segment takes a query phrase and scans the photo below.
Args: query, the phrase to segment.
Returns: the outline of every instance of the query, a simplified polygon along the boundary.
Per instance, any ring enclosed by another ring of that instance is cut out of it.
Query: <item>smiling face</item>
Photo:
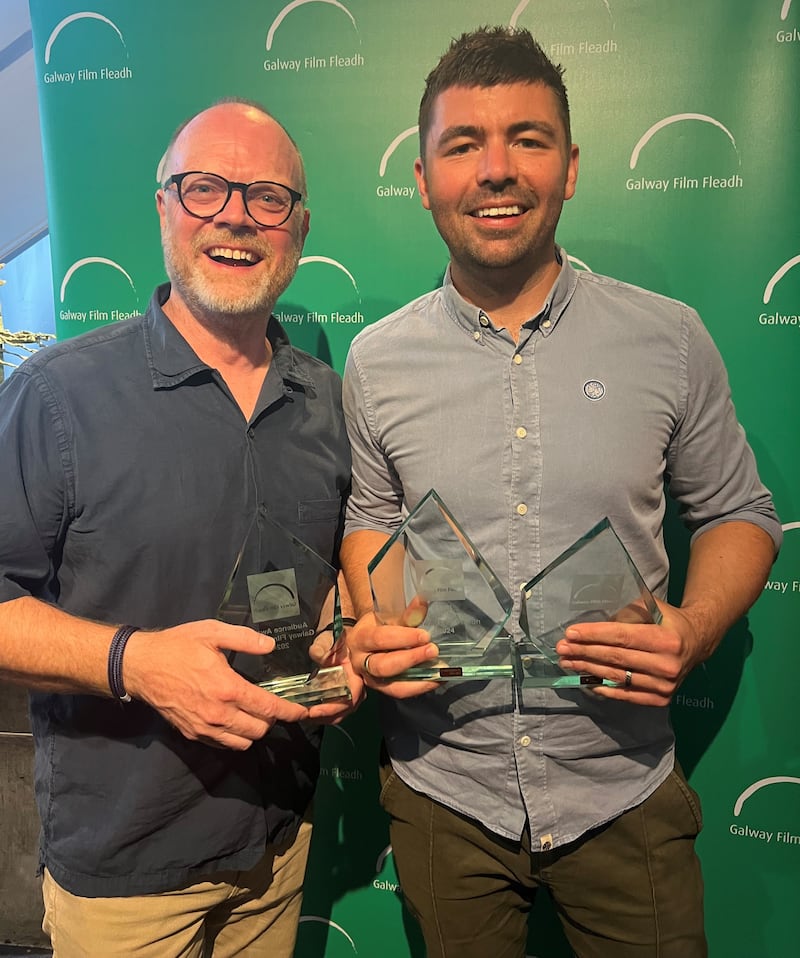
[[[297,203],[286,223],[274,229],[258,225],[246,211],[241,193],[235,190],[221,213],[201,220],[184,211],[174,186],[156,193],[166,270],[172,284],[171,297],[185,305],[196,318],[213,317],[221,320],[270,312],[295,274],[307,231],[309,215],[301,203]],[[192,170],[216,173],[232,181],[247,183],[260,180],[278,182],[302,192],[304,186],[301,162],[294,144],[276,121],[250,106],[232,103],[214,106],[191,120],[178,136],[167,157],[163,177]]]
[[[568,142],[555,93],[542,83],[513,83],[487,87],[456,86],[445,89],[434,102],[424,156],[414,166],[423,206],[431,211],[437,228],[450,251],[454,281],[457,286],[498,279],[497,270],[508,271],[519,278],[531,277],[554,264],[555,233],[564,200],[574,195],[578,166],[578,148]]]

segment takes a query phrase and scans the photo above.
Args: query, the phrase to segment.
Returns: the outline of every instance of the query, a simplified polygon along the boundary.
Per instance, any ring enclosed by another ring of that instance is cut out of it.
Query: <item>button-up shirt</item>
[[[352,345],[345,372],[344,405],[353,456],[353,490],[348,506],[346,534],[363,529],[392,533],[431,487],[435,489],[516,601],[509,625],[519,639],[519,588],[604,517],[609,517],[653,593],[666,596],[669,566],[664,541],[665,484],[680,504],[683,519],[694,535],[731,519],[754,522],[780,542],[780,525],[732,406],[724,363],[696,313],[682,303],[592,273],[575,271],[561,251],[562,269],[539,314],[523,325],[517,342],[485,312],[461,298],[447,274],[444,285],[358,334]],[[382,697],[385,736],[394,767],[407,784],[506,837],[518,840],[528,821],[533,847],[559,847],[645,799],[672,769],[674,742],[667,710],[608,700],[577,689],[526,689],[516,702],[509,679],[488,682],[443,684],[437,691],[404,702]]]
[[[170,287],[158,288],[145,314],[47,348],[24,363],[0,389],[0,602],[31,595],[85,619],[157,629],[215,616],[246,532],[258,511],[267,512],[329,562],[335,562],[349,480],[349,454],[342,416],[339,377],[324,363],[292,347],[276,319],[264,320],[273,355],[255,410],[247,422],[219,373],[201,361],[160,309]],[[199,873],[253,867],[268,844],[291,834],[311,798],[318,771],[319,732],[282,724],[244,753],[189,742],[144,702],[121,703],[95,696],[34,693],[31,697],[32,726],[36,745],[36,794],[42,821],[42,862],[65,889],[85,897],[150,893],[178,887]]]

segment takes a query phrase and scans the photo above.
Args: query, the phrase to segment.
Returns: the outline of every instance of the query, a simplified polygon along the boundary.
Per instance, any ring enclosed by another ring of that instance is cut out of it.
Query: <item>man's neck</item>
[[[559,275],[562,266],[554,256],[552,260],[532,272],[528,269],[523,272],[511,268],[502,270],[463,271],[456,263],[451,263],[451,275],[455,288],[466,300],[486,312],[496,326],[506,328],[517,342],[522,325],[540,312],[552,287]]]
[[[174,289],[162,307],[165,314],[202,361],[215,368],[232,366],[245,368],[249,366],[260,367],[267,357],[266,330],[270,311],[232,316],[204,313],[190,307]]]
[[[165,314],[202,362],[219,371],[247,420],[252,415],[271,361],[272,348],[265,334],[270,311],[258,315],[222,316],[198,315],[173,291],[162,307]]]

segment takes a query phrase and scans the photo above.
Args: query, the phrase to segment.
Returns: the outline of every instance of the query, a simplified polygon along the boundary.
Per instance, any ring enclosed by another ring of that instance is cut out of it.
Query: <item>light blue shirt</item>
[[[721,357],[695,311],[681,303],[592,273],[575,271],[561,252],[563,267],[540,314],[524,325],[518,341],[455,291],[448,273],[443,286],[364,330],[353,342],[345,371],[344,405],[353,458],[353,481],[345,533],[368,529],[391,534],[430,488],[435,488],[516,600],[509,624],[518,631],[519,588],[603,517],[608,515],[651,590],[661,599],[666,595],[669,567],[663,537],[666,483],[693,535],[732,519],[760,525],[780,544],[781,531],[768,490],[760,483],[751,451],[736,417]],[[517,706],[508,679],[489,682],[444,685],[438,691],[405,702],[382,698],[384,729],[394,768],[407,784],[506,837],[518,840],[528,819],[533,848],[564,845],[640,803],[662,782],[674,764],[674,739],[667,710],[602,699],[580,690],[528,689]]]

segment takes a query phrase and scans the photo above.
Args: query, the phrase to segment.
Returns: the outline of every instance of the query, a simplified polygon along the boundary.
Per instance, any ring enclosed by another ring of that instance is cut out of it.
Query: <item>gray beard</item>
[[[286,289],[296,273],[301,254],[299,246],[287,254],[282,264],[253,284],[249,290],[235,295],[224,295],[214,288],[213,284],[199,273],[194,273],[179,262],[170,240],[164,236],[162,243],[166,271],[172,285],[196,317],[212,317],[223,326],[229,326],[246,316],[270,314],[276,302]],[[231,267],[246,270],[248,267]]]

